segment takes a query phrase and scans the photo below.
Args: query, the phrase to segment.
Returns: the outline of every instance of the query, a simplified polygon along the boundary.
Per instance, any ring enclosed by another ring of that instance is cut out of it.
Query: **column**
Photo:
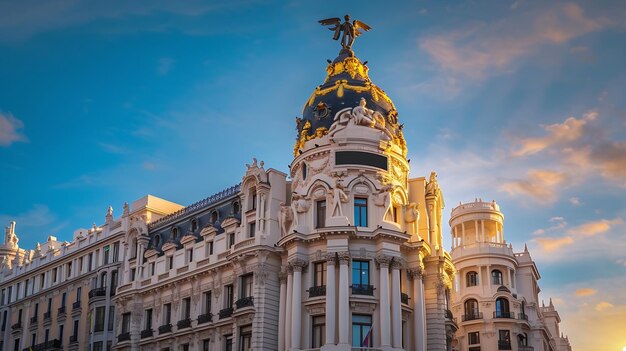
[[[326,291],[326,314],[325,319],[326,325],[325,327],[326,333],[325,337],[326,345],[335,345],[336,325],[336,308],[337,308],[335,299],[336,295],[335,269],[336,259],[336,253],[328,253],[327,258],[327,268]]]
[[[479,240],[479,235],[478,224],[478,220],[474,220],[475,228],[475,241],[478,242]]]
[[[391,309],[392,331],[392,346],[398,349],[402,349],[402,324],[401,301],[400,278],[400,274],[401,262],[395,257],[391,264]]]
[[[391,260],[391,256],[381,255],[376,255],[376,262],[379,266],[380,278],[379,292],[380,300],[380,329],[381,347],[385,348],[391,346],[391,339],[390,335],[391,323],[390,311],[389,280],[389,264]]]
[[[350,327],[349,293],[349,265],[350,259],[349,252],[339,252],[338,257],[340,266],[339,285],[338,317],[339,331],[339,344],[350,345],[349,333]]]
[[[422,267],[418,267],[407,271],[409,276],[413,281],[413,309],[414,339],[414,350],[419,351],[427,351],[426,346],[427,337],[426,333],[425,314],[425,310],[424,291],[422,279]]]
[[[291,349],[291,338],[292,322],[291,324],[292,316],[292,309],[293,303],[292,305],[293,287],[293,273],[290,265],[288,267],[287,285],[286,300],[285,327],[285,350]]]
[[[484,220],[481,220],[481,241],[485,242],[484,241],[485,233]]]
[[[280,288],[280,292],[279,299],[280,299],[279,306],[279,312],[278,343],[278,347],[279,351],[285,351],[285,343],[286,309],[287,282],[287,274],[288,273],[284,272],[279,273]]]
[[[301,314],[302,308],[302,279],[301,277],[302,271],[307,264],[306,261],[299,259],[294,259],[290,264],[292,268],[293,272],[292,313],[292,318],[291,322],[292,326],[291,335],[291,350],[300,350],[301,346],[301,328],[302,318]]]

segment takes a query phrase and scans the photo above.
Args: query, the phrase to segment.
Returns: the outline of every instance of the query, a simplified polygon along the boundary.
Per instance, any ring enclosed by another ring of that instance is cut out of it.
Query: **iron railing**
[[[326,286],[324,285],[320,285],[322,286],[315,286],[308,288],[309,298],[321,296],[325,296],[326,294]]]
[[[374,292],[374,287],[373,285],[359,284],[352,284],[351,288],[352,290],[352,294],[357,295],[364,295],[373,296]]]

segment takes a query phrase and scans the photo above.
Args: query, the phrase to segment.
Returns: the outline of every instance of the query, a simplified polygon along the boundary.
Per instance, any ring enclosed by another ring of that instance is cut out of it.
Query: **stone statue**
[[[360,125],[369,127],[377,129],[381,131],[386,136],[387,140],[392,140],[393,136],[391,132],[385,127],[385,119],[379,112],[366,108],[366,99],[361,98],[358,107],[353,108],[352,112],[353,120],[356,125]]]
[[[123,206],[123,215],[126,216],[129,214],[129,206],[127,202],[125,202]]]
[[[113,210],[112,206],[109,206],[107,210],[107,213],[105,217],[107,223],[113,220]]]
[[[437,175],[435,171],[432,171],[430,174],[429,180],[426,186],[426,195],[436,195],[439,190],[439,186],[437,180]]]
[[[372,28],[364,23],[358,20],[354,20],[351,24],[349,15],[345,15],[344,18],[345,21],[342,24],[340,18],[331,18],[325,19],[318,21],[321,25],[326,26],[335,26],[328,29],[334,32],[333,39],[338,40],[341,32],[343,34],[341,38],[341,42],[342,48],[350,50],[353,44],[356,37],[362,34],[360,30],[368,31]]]
[[[346,127],[352,117],[352,115],[349,109],[345,109],[341,111],[340,111],[335,115],[333,124],[331,126],[328,133],[329,137],[331,137],[338,132]]]
[[[404,212],[405,210],[404,218],[405,222],[410,223],[418,222],[419,220],[419,204],[414,202],[412,202],[404,206]]]
[[[17,248],[18,246],[19,239],[15,233],[15,227],[16,223],[15,221],[11,221],[9,226],[5,228],[5,245],[9,248]]]
[[[278,219],[279,221],[279,226],[281,230],[283,236],[288,235],[290,227],[294,219],[293,209],[289,206],[284,203],[280,203],[280,207]]]
[[[291,205],[292,215],[293,213],[293,225],[294,227],[299,225],[298,214],[306,212],[309,208],[310,204],[304,197],[305,196],[295,193],[293,193]]]
[[[391,198],[390,193],[393,189],[393,184],[384,184],[379,190],[374,193],[374,203],[376,206],[380,206],[384,208],[383,220],[388,218],[386,217],[390,214],[391,204]]]
[[[331,213],[331,217],[340,217],[344,216],[342,209],[341,203],[345,203],[348,201],[348,197],[345,191],[345,189],[342,183],[342,178],[337,178],[335,182],[335,186],[333,190],[333,207]]]

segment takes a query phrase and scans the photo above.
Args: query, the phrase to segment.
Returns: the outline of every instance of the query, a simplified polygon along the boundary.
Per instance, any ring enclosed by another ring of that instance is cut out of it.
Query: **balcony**
[[[498,340],[498,350],[512,350],[511,346],[511,342],[509,341]]]
[[[236,308],[239,309],[247,307],[251,307],[254,306],[253,299],[252,295],[248,297],[245,297],[240,299],[235,302]]]
[[[324,285],[320,286],[315,286],[308,288],[309,298],[321,296],[325,296],[326,294],[326,286]]]
[[[23,349],[23,351],[43,351],[58,350],[62,350],[62,345],[60,340],[56,339],[48,341]]]
[[[159,334],[159,335],[171,332],[172,330],[172,324],[168,324],[170,323],[163,325],[158,328]]]
[[[151,329],[144,329],[146,330],[142,330],[140,334],[142,339],[146,338],[154,336],[153,335],[153,330]]]
[[[70,344],[73,344],[78,343],[78,336],[76,335],[71,335],[69,341]]]
[[[409,301],[409,297],[408,294],[404,293],[401,293],[401,303],[406,304],[408,305]]]
[[[515,314],[514,312],[504,311],[495,311],[493,314],[493,318],[500,318],[515,319]]]
[[[210,312],[208,313],[202,314],[198,316],[198,324],[202,324],[210,322],[212,322],[212,316],[213,316]]]
[[[227,308],[226,308],[219,311],[218,316],[219,314],[219,319],[223,319],[226,318],[231,317],[233,312],[233,308],[231,307]]]
[[[374,288],[373,285],[359,284],[352,284],[351,288],[352,290],[352,294],[355,295],[362,295],[373,296],[374,292]]]
[[[481,312],[476,312],[478,313],[466,314],[462,316],[462,321],[464,322],[474,320],[483,319],[483,313]]]
[[[38,320],[38,317],[36,316],[34,316],[30,318],[30,322],[31,326],[32,324],[36,324]]]
[[[73,311],[74,310],[81,309],[81,301],[77,301],[72,304]]]
[[[528,315],[527,315],[523,313],[518,313],[518,318],[519,320],[523,320],[528,321]]]
[[[18,322],[14,324],[11,327],[13,331],[18,330],[22,328],[22,324],[21,321],[18,321]]]
[[[90,303],[92,299],[98,297],[102,297],[106,296],[106,287],[99,287],[101,288],[96,288],[89,291],[89,295]]]
[[[130,332],[124,332],[118,335],[118,342],[129,341],[130,339]]]
[[[51,318],[51,312],[45,312],[43,316],[44,320],[47,320]]]
[[[64,306],[60,307],[58,309],[58,315],[60,316],[66,314],[66,307]]]
[[[179,321],[178,320],[177,327],[179,330],[182,329],[191,327],[191,320],[190,318],[186,318]]]
[[[518,345],[518,351],[534,351],[534,347],[525,345]]]

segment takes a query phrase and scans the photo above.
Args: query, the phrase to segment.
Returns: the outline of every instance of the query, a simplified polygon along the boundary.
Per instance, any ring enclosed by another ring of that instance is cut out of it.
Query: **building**
[[[9,295],[0,308],[12,330],[3,329],[2,340],[6,350],[34,350],[156,350],[160,351],[333,350],[452,350],[464,345],[457,329],[460,310],[453,294],[457,273],[452,256],[443,248],[443,196],[434,171],[427,177],[410,178],[407,148],[396,108],[387,94],[370,80],[367,65],[358,59],[350,47],[354,39],[344,35],[341,52],[326,68],[327,77],[306,101],[301,118],[296,119],[297,138],[288,175],[254,160],[237,185],[185,208],[149,195],[124,208],[123,214],[116,220],[110,208],[103,225],[77,231],[71,243],[59,243],[53,238],[36,251],[19,250],[13,224],[7,231],[4,247],[0,247],[5,262],[0,276],[0,288]],[[466,271],[463,261],[458,264]],[[72,333],[63,330],[72,327]]]
[[[553,351],[571,351],[568,339],[559,334],[560,318],[551,300],[548,307],[540,305],[538,295],[540,291],[538,283],[540,277],[538,269],[526,246],[523,252],[515,253],[511,245],[506,243],[504,236],[504,216],[496,202],[485,202],[478,199],[474,202],[461,204],[453,209],[450,221],[451,233],[453,243],[451,256],[457,271],[456,285],[452,297],[451,308],[455,316],[460,316],[459,327],[453,345],[454,350],[475,351],[482,350]]]

